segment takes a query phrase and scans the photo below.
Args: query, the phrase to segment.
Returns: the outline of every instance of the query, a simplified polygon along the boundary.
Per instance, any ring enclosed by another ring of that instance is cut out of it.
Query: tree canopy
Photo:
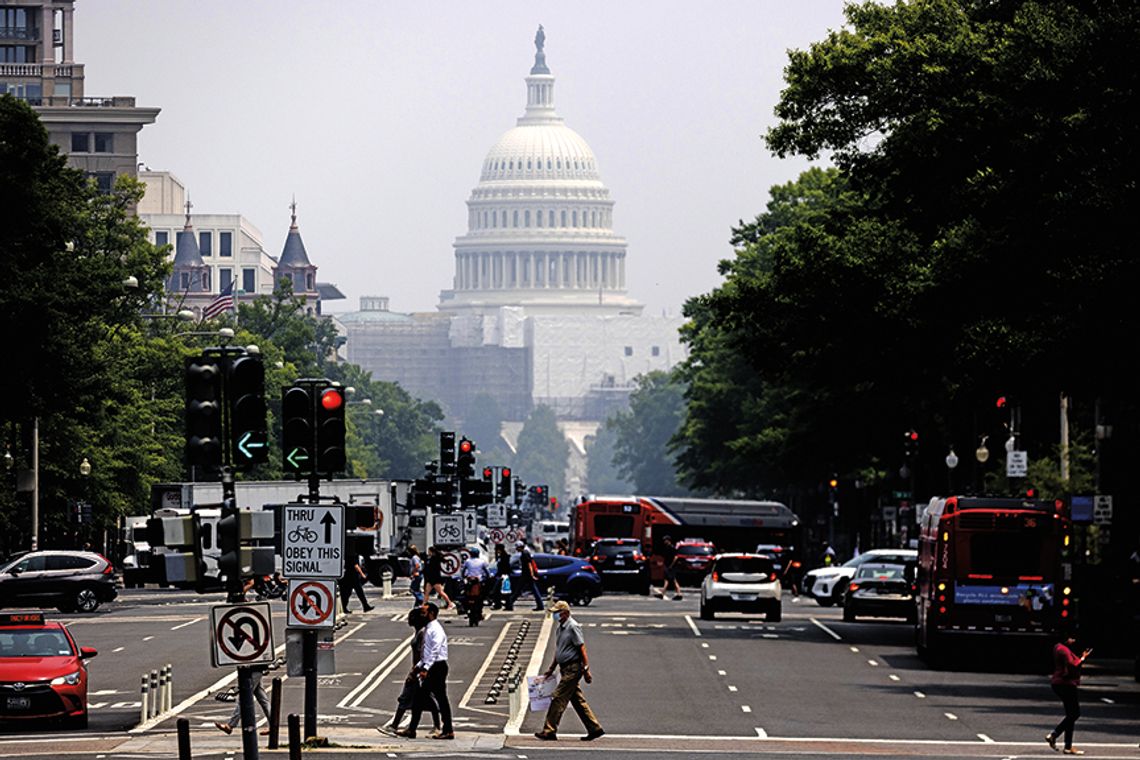
[[[548,406],[540,405],[531,412],[520,431],[517,444],[517,453],[514,464],[515,471],[530,484],[547,484],[550,495],[560,497],[564,493],[566,471],[569,454],[569,445],[558,426],[554,412]]]
[[[639,494],[664,496],[685,494],[687,490],[678,483],[670,444],[681,423],[684,412],[684,385],[676,373],[655,371],[636,378],[637,388],[631,393],[629,409],[617,413],[607,421],[606,426],[615,433],[613,462],[622,478],[632,483]]]

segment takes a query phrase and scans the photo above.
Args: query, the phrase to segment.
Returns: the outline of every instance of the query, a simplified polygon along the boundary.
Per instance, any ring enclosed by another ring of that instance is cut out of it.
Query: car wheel
[[[568,589],[568,596],[570,603],[576,606],[588,606],[591,602],[593,597],[590,591],[585,585],[575,584]]]
[[[95,611],[100,605],[100,600],[97,593],[94,589],[85,587],[80,589],[75,595],[73,599],[73,605],[75,610],[82,613],[90,613]]]
[[[699,617],[703,620],[714,620],[714,613],[710,605],[708,605],[702,598],[699,608]]]
[[[853,622],[856,620],[856,616],[854,610],[852,606],[848,604],[844,606],[843,615],[843,620],[846,622]]]
[[[832,603],[841,606],[845,605],[845,596],[848,585],[848,581],[844,580],[837,583],[832,593]]]
[[[782,621],[782,605],[779,601],[770,606],[766,614],[765,622],[772,623],[777,623]]]

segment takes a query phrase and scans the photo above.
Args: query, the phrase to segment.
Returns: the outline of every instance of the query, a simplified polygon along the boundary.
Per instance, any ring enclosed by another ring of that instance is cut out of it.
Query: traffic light
[[[917,455],[919,447],[919,435],[913,428],[904,433],[904,451],[905,455],[908,459],[912,459]]]
[[[323,473],[343,472],[346,468],[345,438],[346,434],[345,413],[345,401],[342,388],[337,387],[329,387],[320,391],[319,401],[316,407],[317,457],[316,468]]]
[[[313,389],[307,386],[295,385],[283,389],[282,404],[282,442],[283,468],[286,473],[301,475],[314,472],[315,436],[313,425],[314,406],[313,399]]]
[[[510,468],[505,466],[500,468],[495,497],[497,502],[507,502],[511,495],[512,477]]]
[[[248,509],[237,509],[232,499],[226,499],[217,528],[217,545],[220,551],[218,562],[219,575],[232,593],[240,590],[242,577],[250,575],[266,575],[274,572],[275,562],[275,548],[271,546],[243,546],[246,542],[274,538],[274,513],[270,511],[255,511]]]
[[[227,398],[229,403],[232,459],[236,467],[265,462],[268,458],[268,435],[266,419],[266,406],[264,396],[264,367],[261,356],[256,354],[246,354],[235,358],[230,362],[227,390]]]
[[[484,481],[489,482],[493,481],[494,475],[494,469],[489,466],[484,467],[482,473]]]
[[[448,478],[453,477],[456,473],[457,468],[456,459],[456,446],[455,433],[452,431],[445,431],[440,433],[440,474]]]
[[[457,463],[457,473],[460,478],[473,478],[475,475],[475,458],[476,444],[465,436],[460,439],[458,446]]]
[[[829,503],[834,505],[837,501],[839,481],[837,475],[833,474],[828,482],[829,490]]]
[[[185,416],[186,420],[186,462],[192,466],[212,468],[220,467],[223,459],[221,397],[221,377],[219,365],[214,359],[203,356],[187,359],[185,372],[186,394]]]
[[[152,566],[160,576],[155,579],[160,582],[194,584],[204,579],[205,569],[199,536],[200,526],[198,514],[168,517],[154,517],[147,520],[147,539],[153,555]]]

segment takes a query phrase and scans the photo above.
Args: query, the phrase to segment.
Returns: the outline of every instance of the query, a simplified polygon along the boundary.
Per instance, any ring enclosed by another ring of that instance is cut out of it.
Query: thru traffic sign
[[[283,545],[283,574],[290,578],[340,578],[344,571],[344,505],[296,504],[286,504],[282,531]]]

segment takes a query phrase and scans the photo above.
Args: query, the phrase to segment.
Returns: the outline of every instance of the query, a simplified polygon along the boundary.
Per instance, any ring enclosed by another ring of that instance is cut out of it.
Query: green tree
[[[587,490],[594,494],[628,494],[634,491],[633,485],[622,478],[614,464],[614,458],[617,435],[613,428],[603,423],[594,435],[586,437],[587,467]]]
[[[638,493],[659,496],[680,495],[687,492],[678,482],[670,444],[683,420],[685,384],[676,372],[654,371],[636,378],[637,388],[631,393],[629,409],[615,414],[605,425],[616,433],[613,461],[621,477],[633,483]]]
[[[565,488],[565,477],[569,454],[569,445],[557,425],[555,414],[548,406],[538,406],[529,415],[519,434],[514,468],[516,474],[529,484],[547,484],[550,495],[561,496]]]

